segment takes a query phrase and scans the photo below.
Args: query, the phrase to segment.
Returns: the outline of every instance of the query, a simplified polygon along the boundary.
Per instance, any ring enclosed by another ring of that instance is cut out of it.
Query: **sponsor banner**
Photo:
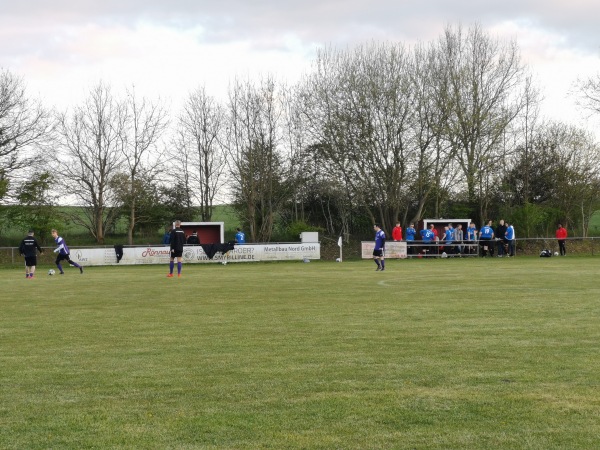
[[[404,241],[385,241],[385,248],[384,257],[387,259],[402,259],[407,258],[407,243]],[[374,241],[361,241],[361,253],[362,259],[373,259],[373,250],[375,245]]]
[[[282,244],[252,244],[236,245],[234,250],[230,251],[226,255],[216,254],[212,260],[207,257],[201,246],[184,246],[183,257],[184,263],[236,262],[275,261],[314,259],[320,259],[320,243],[284,243]],[[84,266],[156,264],[168,264],[170,259],[170,248],[166,246],[149,246],[145,247],[124,247],[122,260],[118,264],[114,248],[93,248],[71,249],[71,258]]]

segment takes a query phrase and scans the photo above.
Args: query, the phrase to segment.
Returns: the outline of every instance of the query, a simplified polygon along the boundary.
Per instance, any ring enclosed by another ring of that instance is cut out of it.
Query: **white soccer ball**
[[[554,252],[554,256],[558,256],[560,254],[558,252]]]
[[[341,261],[340,258],[335,258],[337,259],[334,261],[339,262]]]
[[[221,261],[222,265],[227,265],[227,261],[222,261],[222,263]]]
[[[54,269],[49,269],[48,274],[50,276],[56,275],[54,274],[56,273]]]

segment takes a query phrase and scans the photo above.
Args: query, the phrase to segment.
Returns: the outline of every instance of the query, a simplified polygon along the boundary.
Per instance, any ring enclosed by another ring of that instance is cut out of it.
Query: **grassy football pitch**
[[[167,266],[88,267],[83,275],[68,267],[64,276],[47,276],[48,267],[40,266],[36,279],[26,280],[22,269],[0,269],[0,449],[150,448],[155,449],[401,449],[498,448],[557,449],[596,448],[600,438],[600,289],[598,260],[591,257],[520,258],[506,259],[465,259],[388,261],[386,272],[375,272],[373,262],[315,262],[185,265],[182,279],[166,279]]]

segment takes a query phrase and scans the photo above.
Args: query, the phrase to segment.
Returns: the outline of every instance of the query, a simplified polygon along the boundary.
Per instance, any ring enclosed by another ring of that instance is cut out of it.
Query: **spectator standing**
[[[21,242],[19,247],[19,251],[22,256],[24,256],[25,262],[25,266],[26,278],[29,279],[34,277],[36,267],[37,263],[37,256],[36,249],[40,254],[44,252],[35,238],[33,230],[29,230],[28,234]]]
[[[393,228],[392,233],[392,237],[393,241],[401,241],[402,239],[402,228],[400,222],[397,222],[395,227]]]
[[[458,224],[454,231],[454,240],[456,244],[456,253],[460,255],[461,254],[463,253],[463,249],[464,233],[462,228],[462,224]]]
[[[436,229],[434,224],[430,224],[429,229],[430,229],[434,236],[435,237],[431,240],[438,242],[436,241],[439,241],[438,230]]]
[[[374,260],[377,266],[376,271],[385,271],[385,260],[384,256],[385,246],[385,242],[386,238],[385,233],[379,226],[380,225],[374,224],[375,236],[375,244],[374,248],[373,253]]]
[[[163,236],[162,243],[164,245],[169,245],[170,243],[171,230],[172,226],[171,228],[165,228],[165,232]]]
[[[561,225],[562,224],[558,224],[558,227],[556,231],[556,237],[558,241],[559,249],[561,257],[562,256],[566,256],[566,244],[565,246],[567,235],[568,235],[567,231],[568,230]]]
[[[183,248],[186,241],[185,235],[184,231],[180,227],[181,223],[180,219],[175,222],[175,228],[171,231],[170,242],[170,262],[169,269],[170,271],[167,277],[173,277],[174,266],[175,264],[175,259],[177,259],[177,269],[178,277],[181,277],[182,267],[183,257],[182,259],[183,252]]]
[[[469,241],[469,244],[476,244],[477,242],[477,229],[474,223],[472,221],[467,229],[467,241]],[[477,247],[473,245],[469,245],[468,252],[469,253],[475,253]]]
[[[430,224],[430,229],[434,236],[435,237],[431,240],[434,242],[434,245],[430,247],[430,254],[438,254],[439,250],[439,241],[440,239],[438,234],[438,230],[436,229],[434,224]]]
[[[514,247],[515,237],[514,227],[511,223],[507,223],[507,230],[505,236],[505,241],[507,245],[508,251],[507,257],[513,257],[515,253],[514,254],[515,245]]]
[[[500,257],[504,256],[505,252],[505,242],[504,237],[505,239],[506,231],[507,227],[505,225],[505,221],[501,218],[494,233],[497,240],[497,247],[498,251],[497,256]]]

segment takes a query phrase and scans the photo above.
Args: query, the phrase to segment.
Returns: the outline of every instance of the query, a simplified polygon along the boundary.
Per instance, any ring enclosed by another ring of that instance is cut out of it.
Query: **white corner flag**
[[[338,240],[338,243],[337,243],[339,247],[342,247],[342,237],[340,236]]]
[[[338,259],[339,262],[342,262],[342,236],[340,236],[338,240],[338,245],[340,249],[340,255]]]

